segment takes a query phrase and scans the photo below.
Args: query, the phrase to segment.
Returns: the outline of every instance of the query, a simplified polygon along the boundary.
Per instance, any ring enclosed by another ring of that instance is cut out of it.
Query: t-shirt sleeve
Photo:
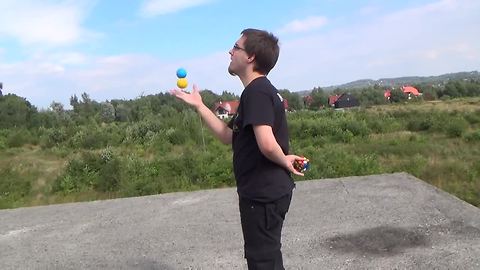
[[[249,92],[245,99],[244,103],[243,112],[243,127],[250,125],[268,125],[273,127],[274,121],[274,107],[272,98],[266,94],[256,89]]]

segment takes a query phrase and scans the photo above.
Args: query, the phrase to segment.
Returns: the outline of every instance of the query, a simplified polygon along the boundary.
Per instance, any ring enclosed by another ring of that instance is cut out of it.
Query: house
[[[329,97],[328,101],[330,106],[333,107],[335,106],[335,102],[337,101],[340,96],[341,95],[335,95],[333,96],[329,96]]]
[[[303,98],[304,105],[307,107],[311,106],[311,105],[313,102],[313,97],[309,95],[305,96]]]
[[[220,101],[215,103],[213,112],[221,119],[225,119],[231,117],[236,114],[239,104],[239,100],[234,100],[236,101],[226,101],[224,102]]]
[[[386,100],[390,100],[391,96],[391,91],[392,90],[388,89],[386,91],[385,89],[384,96]]]
[[[413,97],[417,97],[423,95],[415,87],[409,86],[403,86],[402,85],[401,90],[408,99],[410,99]],[[390,100],[392,94],[392,90],[388,89],[386,91],[385,89],[384,95],[385,99]]]
[[[329,105],[337,109],[341,108],[345,108],[356,107],[360,105],[358,100],[352,95],[348,93],[344,93],[344,94],[332,96],[329,97]]]
[[[238,99],[234,101],[226,101],[224,102],[220,101],[215,103],[213,111],[216,115],[218,117],[221,119],[225,119],[234,116],[237,112],[239,104],[239,103]],[[285,110],[286,111],[289,109],[288,100],[282,98],[282,102]]]
[[[283,101],[283,103],[285,111],[288,111],[289,109],[288,100],[284,98]]]
[[[277,93],[277,95],[282,103],[283,103],[283,106],[286,113],[289,109],[288,101],[287,99],[282,97],[280,93]]]
[[[416,97],[422,94],[414,87],[410,86],[404,86],[403,85],[402,90],[405,95],[407,95],[408,100],[409,99],[413,98],[411,97],[414,96]]]

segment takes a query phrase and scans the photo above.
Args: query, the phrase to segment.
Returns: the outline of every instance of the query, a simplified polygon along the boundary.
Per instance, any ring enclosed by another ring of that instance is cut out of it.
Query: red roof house
[[[417,96],[421,95],[421,93],[415,88],[411,86],[403,86],[402,89],[403,93],[409,96],[407,97],[410,99],[412,95],[416,97]]]
[[[286,112],[289,108],[288,101],[287,99],[283,99],[284,110],[285,108]]]
[[[385,90],[384,95],[385,99],[390,100],[391,95],[391,91],[392,90],[389,89]]]
[[[216,102],[214,106],[214,112],[220,119],[224,119],[232,116],[236,114],[239,105],[239,101],[235,99],[235,101]]]
[[[359,100],[349,93],[344,93],[339,95],[329,96],[329,105],[337,109],[347,108],[360,106]]]
[[[303,101],[305,106],[309,106],[313,103],[313,99],[312,96],[308,95],[308,96],[303,97]]]
[[[330,106],[333,107],[335,107],[335,102],[337,102],[338,98],[339,100],[340,95],[331,95],[333,96],[329,96],[329,101],[328,101]]]

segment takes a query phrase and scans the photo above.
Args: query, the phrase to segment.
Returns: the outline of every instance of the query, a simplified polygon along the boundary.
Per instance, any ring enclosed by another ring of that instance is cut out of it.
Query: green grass
[[[316,112],[304,111],[288,114],[292,153],[307,156],[311,162],[311,169],[304,178],[294,177],[298,180],[304,180],[399,172],[407,172],[476,206],[480,206],[480,97],[436,102],[420,102],[387,106],[379,106],[354,111],[338,112],[328,110]],[[198,132],[189,127],[177,127],[175,135],[161,129],[150,131],[149,136],[130,139],[122,143],[116,142],[114,146],[93,149],[77,148],[79,144],[64,143],[52,147],[25,145],[18,147],[12,147],[0,143],[0,208],[8,208],[145,195],[177,191],[183,191],[234,186],[230,147],[221,144],[213,138],[209,132],[205,132],[206,149],[204,148]],[[116,130],[116,137],[122,138],[122,131],[128,134],[129,128]],[[133,123],[132,127],[143,125]]]

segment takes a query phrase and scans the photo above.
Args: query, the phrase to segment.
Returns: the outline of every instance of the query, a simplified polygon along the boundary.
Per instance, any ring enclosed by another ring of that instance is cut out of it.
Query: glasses
[[[247,51],[244,49],[246,48],[242,48],[236,44],[234,44],[233,49],[234,51],[239,50]]]

